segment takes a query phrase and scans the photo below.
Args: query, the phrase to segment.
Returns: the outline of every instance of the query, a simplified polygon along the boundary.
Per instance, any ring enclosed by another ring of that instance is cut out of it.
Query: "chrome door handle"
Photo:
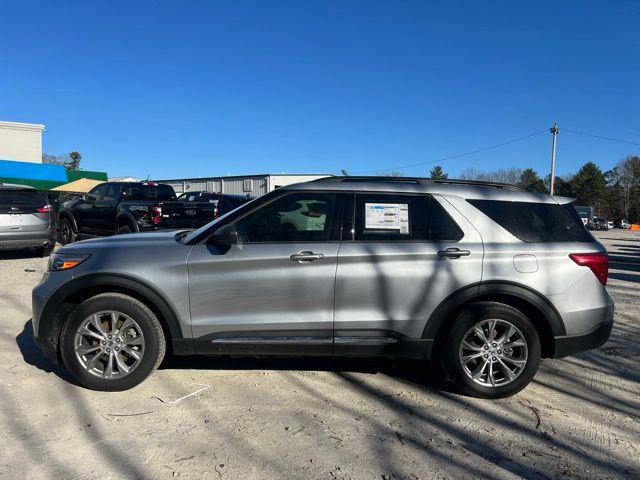
[[[324,254],[320,253],[315,253],[311,251],[301,251],[300,253],[294,254],[289,257],[291,261],[305,262],[309,262],[322,259],[324,258]]]
[[[469,256],[471,252],[468,250],[462,250],[458,248],[447,248],[446,250],[442,250],[437,252],[438,257],[443,258],[450,258],[455,259],[459,258],[463,256]]]

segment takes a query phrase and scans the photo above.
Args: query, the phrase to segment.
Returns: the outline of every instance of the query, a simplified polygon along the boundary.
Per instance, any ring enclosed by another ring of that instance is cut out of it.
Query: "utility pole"
[[[550,182],[550,194],[554,196],[555,172],[555,168],[556,146],[556,138],[559,133],[560,129],[558,128],[557,123],[554,122],[553,128],[550,128],[550,132],[553,136],[552,145],[551,171]]]

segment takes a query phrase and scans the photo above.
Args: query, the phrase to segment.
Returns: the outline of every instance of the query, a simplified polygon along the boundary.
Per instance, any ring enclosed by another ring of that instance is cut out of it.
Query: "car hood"
[[[164,230],[166,231],[115,235],[107,237],[102,237],[85,240],[66,245],[59,250],[60,253],[77,253],[99,249],[113,249],[124,248],[128,249],[135,248],[145,248],[153,246],[177,246],[181,245],[175,238],[178,233],[185,230]]]

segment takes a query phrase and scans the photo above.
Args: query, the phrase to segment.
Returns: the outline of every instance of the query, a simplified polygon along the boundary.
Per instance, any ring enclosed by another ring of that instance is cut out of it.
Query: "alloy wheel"
[[[141,328],[136,321],[124,313],[109,310],[95,313],[85,318],[78,328],[74,338],[74,348],[76,356],[82,367],[90,374],[105,379],[121,378],[131,373],[140,363],[144,355],[145,341]]]
[[[527,364],[528,354],[528,347],[525,337],[517,327],[508,321],[499,319],[487,319],[479,322],[469,328],[463,337],[459,350],[459,361],[466,375],[476,383],[486,387],[497,387],[509,384],[521,374]]]

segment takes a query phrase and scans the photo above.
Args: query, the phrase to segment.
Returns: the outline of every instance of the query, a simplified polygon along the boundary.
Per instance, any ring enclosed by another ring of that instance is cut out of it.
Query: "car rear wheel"
[[[58,229],[58,234],[57,241],[63,245],[66,245],[72,243],[76,240],[76,234],[74,231],[70,221],[66,218],[62,218],[59,222]]]
[[[157,368],[165,354],[166,346],[164,335],[159,321],[150,309],[140,301],[120,293],[108,293],[95,296],[83,302],[74,309],[68,322],[64,325],[61,341],[61,355],[65,366],[78,383],[90,389],[106,391],[121,391],[134,387],[146,379],[152,371]]]
[[[541,353],[540,341],[536,329],[529,319],[518,310],[507,305],[494,302],[480,302],[461,312],[455,320],[440,351],[442,364],[449,377],[462,392],[469,395],[484,398],[500,398],[510,396],[523,389],[533,378],[539,366]]]
[[[117,234],[128,234],[133,233],[133,232],[132,228],[128,225],[123,225],[121,226],[120,226],[117,232]]]

